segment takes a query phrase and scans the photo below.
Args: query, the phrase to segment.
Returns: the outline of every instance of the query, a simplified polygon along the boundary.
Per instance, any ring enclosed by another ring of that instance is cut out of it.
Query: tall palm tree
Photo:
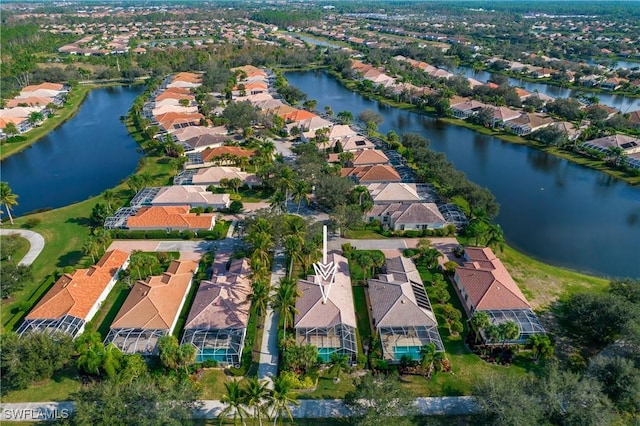
[[[528,342],[532,347],[534,358],[536,360],[538,360],[540,356],[545,357],[549,355],[553,352],[553,348],[550,340],[548,335],[544,334],[533,334],[529,337]]]
[[[285,333],[288,325],[293,324],[295,314],[298,312],[295,306],[296,300],[299,295],[296,281],[288,277],[284,277],[280,279],[278,288],[273,302],[272,303],[272,309],[278,312],[283,323],[283,329]]]
[[[292,276],[293,268],[295,261],[300,261],[302,256],[302,250],[304,242],[300,235],[296,234],[286,236],[284,243],[285,251],[290,261],[289,273],[287,274],[291,277]]]
[[[245,408],[246,394],[236,381],[231,381],[229,382],[225,382],[226,393],[221,397],[221,401],[226,407],[219,413],[218,418],[221,425],[228,416],[233,414],[233,423],[237,424],[238,417],[244,426],[245,422],[244,417],[250,415]]]
[[[507,341],[516,339],[520,334],[520,328],[516,322],[512,321],[507,321],[502,323],[498,326],[500,329],[501,338],[503,347],[504,347]]]
[[[88,238],[83,245],[82,250],[84,254],[89,256],[91,257],[94,264],[95,264],[96,260],[96,256],[98,255],[100,248],[100,246],[95,238]]]
[[[471,317],[469,321],[473,328],[475,333],[475,340],[477,343],[480,339],[480,334],[481,330],[486,329],[490,325],[490,321],[489,316],[485,311],[476,311]]]
[[[93,233],[95,237],[96,242],[102,247],[103,251],[106,251],[108,247],[112,240],[110,231],[106,229],[102,228],[93,231]]]
[[[115,200],[116,194],[114,190],[112,189],[106,189],[102,194],[102,196],[106,202],[109,212],[113,212],[112,208],[111,203]]]
[[[265,280],[261,279],[257,279],[252,282],[252,292],[250,298],[252,304],[252,308],[259,316],[263,314],[266,310],[270,300],[270,289]]]
[[[293,421],[293,416],[289,405],[294,405],[299,406],[300,402],[296,400],[295,393],[291,391],[290,381],[282,376],[279,376],[273,380],[273,389],[270,396],[270,400],[272,408],[273,424],[275,426],[279,418],[286,414],[291,421]]]
[[[8,183],[3,181],[4,182],[0,182],[0,202],[5,205],[7,213],[9,216],[10,222],[13,226],[14,222],[11,212],[11,206],[18,205],[17,199],[18,195],[14,194],[10,188]]]
[[[247,408],[253,409],[253,417],[257,419],[260,426],[262,425],[262,415],[268,416],[266,402],[269,395],[269,391],[266,380],[260,381],[257,377],[249,378],[247,389],[245,391]]]
[[[258,258],[265,265],[270,265],[270,251],[273,247],[273,242],[271,234],[263,231],[261,232],[253,232],[249,235],[248,240],[251,245],[252,245],[254,250],[252,256]]]
[[[292,197],[293,201],[297,203],[297,208],[296,213],[299,213],[300,207],[303,200],[307,203],[309,202],[309,196],[311,189],[308,183],[302,180],[297,180],[294,185],[292,192]]]

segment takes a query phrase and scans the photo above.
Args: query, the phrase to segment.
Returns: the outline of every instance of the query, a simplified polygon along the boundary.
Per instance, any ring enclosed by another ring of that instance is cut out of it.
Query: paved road
[[[18,234],[29,241],[30,245],[29,251],[27,253],[24,257],[18,264],[27,266],[32,264],[44,248],[45,242],[44,238],[39,234],[33,231],[28,230],[16,229],[0,229],[0,235],[5,235]]]
[[[0,404],[0,423],[12,421],[23,421],[48,420],[68,417],[73,409],[73,403],[66,401],[64,402],[17,403],[8,403]],[[477,413],[478,409],[474,397],[448,397],[416,398],[415,403],[421,415],[465,415]],[[300,400],[301,406],[291,406],[293,418],[336,418],[349,416],[349,411],[344,405],[342,400]],[[199,409],[194,413],[194,417],[204,419],[216,419],[225,406],[219,400],[203,400]]]
[[[258,376],[259,380],[267,379],[271,387],[271,378],[277,376],[278,372],[278,331],[279,317],[278,313],[274,312],[269,304],[266,311],[259,361]],[[280,252],[276,252],[273,263],[271,278],[271,295],[275,294],[279,284],[279,280],[286,275],[286,261],[284,253]]]

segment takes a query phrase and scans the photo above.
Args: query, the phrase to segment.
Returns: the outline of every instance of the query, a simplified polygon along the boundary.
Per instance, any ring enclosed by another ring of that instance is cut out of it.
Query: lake
[[[17,205],[13,210],[16,216],[39,209],[65,206],[99,194],[106,189],[115,186],[134,171],[141,155],[137,150],[138,146],[128,133],[124,124],[119,120],[120,116],[125,115],[135,99],[144,89],[143,85],[98,88],[90,91],[76,115],[23,151],[6,158],[2,163],[2,180],[8,182],[13,192],[19,196]]]
[[[496,222],[502,226],[507,242],[516,249],[544,262],[603,276],[625,276],[640,277],[640,189],[593,170],[569,162],[528,147],[507,143],[496,138],[479,134],[467,128],[444,124],[430,117],[391,107],[348,90],[324,71],[286,72],[289,83],[305,92],[309,98],[317,101],[317,109],[321,111],[329,104],[335,113],[346,110],[351,111],[356,118],[362,110],[371,109],[385,117],[378,130],[383,133],[393,130],[400,134],[410,132],[421,134],[430,140],[430,148],[441,152],[473,181],[490,189],[501,206]]]

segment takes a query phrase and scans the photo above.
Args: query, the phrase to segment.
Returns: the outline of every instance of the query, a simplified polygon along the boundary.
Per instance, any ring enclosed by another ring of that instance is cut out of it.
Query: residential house
[[[625,154],[634,154],[640,152],[640,138],[620,134],[616,134],[587,141],[579,145],[582,147],[597,151],[605,154],[609,154],[611,147],[617,147],[622,149]]]
[[[475,100],[468,100],[459,103],[451,104],[450,107],[453,115],[457,118],[465,119],[475,114],[484,108],[490,108],[491,106]]]
[[[186,140],[181,143],[185,148],[185,152],[201,152],[207,149],[217,148],[222,146],[226,143],[235,140],[232,136],[217,134],[205,133]]]
[[[192,208],[201,207],[205,208],[209,207],[219,210],[227,208],[230,202],[229,194],[214,194],[208,191],[205,185],[174,185],[172,186],[156,187],[146,188],[148,192],[142,191],[133,198],[131,202],[131,206],[176,206],[187,205]]]
[[[505,123],[505,128],[518,135],[523,136],[542,128],[546,127],[554,123],[553,119],[547,116],[535,113],[523,113],[517,118],[511,120]]]
[[[638,111],[633,111],[629,113],[628,120],[632,127],[636,129],[640,129],[640,110],[636,110]]]
[[[615,77],[611,77],[601,82],[600,82],[599,86],[604,89],[609,90],[617,90],[621,88],[623,83],[628,81],[628,80]]]
[[[366,185],[372,200],[374,204],[409,203],[428,201],[431,197],[429,194],[428,185],[424,184],[392,182],[387,183],[372,183]]]
[[[618,109],[601,104],[593,104],[586,107],[585,110],[588,114],[593,113],[593,112],[598,110],[603,111],[606,113],[605,119],[608,119],[612,117],[620,111]]]
[[[545,333],[544,329],[539,322],[528,301],[500,260],[495,255],[490,248],[466,247],[463,265],[455,270],[454,284],[466,313],[469,318],[477,311],[483,311],[487,313],[492,324],[498,324],[508,321],[513,321],[520,327],[520,336],[506,343],[525,344],[531,335]],[[488,344],[487,338],[483,337]]]
[[[371,306],[371,318],[382,347],[382,359],[394,363],[400,362],[403,357],[415,360],[421,359],[421,351],[424,345],[434,344],[437,351],[444,352],[444,346],[438,331],[438,323],[419,273],[411,260],[405,257],[387,258],[385,265],[385,273],[380,275],[376,278],[368,280],[368,293]]]
[[[181,344],[193,344],[196,349],[196,362],[203,362],[209,360],[217,361],[218,365],[240,367],[249,317],[250,307],[248,301],[252,292],[251,275],[248,259],[233,259],[228,271],[222,274],[212,276],[210,280],[202,281],[199,286],[185,324]]]
[[[135,214],[128,217],[126,221],[126,227],[130,230],[149,230],[188,231],[211,230],[215,224],[215,214],[211,213],[204,213],[198,214],[189,212],[191,208],[187,205],[181,206],[156,206],[140,207]]]
[[[331,253],[327,258],[328,262],[332,262],[336,269],[333,281],[327,282],[317,275],[311,275],[306,279],[298,281],[297,286],[300,295],[296,300],[296,312],[294,318],[294,324],[296,342],[300,345],[310,344],[318,348],[319,355],[325,362],[329,361],[331,354],[336,353],[348,356],[350,362],[355,363],[357,354],[356,320],[348,262],[346,258],[336,253]]]
[[[358,184],[365,184],[379,182],[398,182],[403,181],[401,177],[393,167],[389,165],[371,165],[373,166],[346,167],[341,170],[341,176],[350,178]]]
[[[352,159],[347,162],[348,167],[355,167],[373,165],[381,165],[389,163],[389,159],[382,151],[374,149],[364,150],[355,152]],[[333,163],[341,162],[340,159],[340,154],[336,153],[332,153],[328,155],[328,162]]]
[[[202,151],[202,159],[204,163],[213,162],[218,162],[222,165],[232,164],[234,161],[234,157],[238,158],[242,157],[251,158],[257,154],[257,150],[231,146],[220,146],[222,147],[208,148]]]
[[[112,343],[125,354],[139,353],[146,356],[158,354],[157,342],[160,337],[174,333],[179,315],[184,305],[195,274],[198,268],[198,261],[187,261],[172,261],[166,272],[159,276],[150,276],[146,280],[137,282],[131,290],[122,307],[111,324],[109,333],[105,341],[105,345]]]
[[[360,151],[365,150],[375,149],[375,144],[365,137],[363,136],[358,135],[354,136],[350,136],[339,138],[334,139],[330,139],[328,147],[330,150],[334,149],[335,145],[339,143],[342,148],[342,151],[347,152],[356,152]]]
[[[387,229],[395,231],[435,229],[442,228],[448,224],[435,203],[423,203],[417,202],[415,203],[402,203],[374,204],[373,208],[365,214],[366,222],[378,221]]]
[[[105,253],[97,264],[87,269],[78,269],[73,272],[63,274],[53,285],[25,318],[16,332],[21,336],[25,333],[34,331],[48,333],[60,332],[68,334],[74,339],[84,331],[86,323],[91,321],[117,281],[119,272],[127,267],[129,262],[129,254],[120,250],[113,250]]]
[[[228,133],[225,126],[212,127],[196,126],[191,126],[189,127],[183,128],[175,130],[172,134],[175,141],[185,142],[190,139],[195,138],[199,136],[206,135],[225,135]]]
[[[192,181],[193,185],[199,185],[206,186],[211,185],[220,186],[222,180],[240,179],[244,185],[251,187],[255,185],[259,185],[260,181],[254,173],[243,172],[240,168],[224,166],[213,166],[215,167],[202,168],[198,169],[196,173],[192,176]]]

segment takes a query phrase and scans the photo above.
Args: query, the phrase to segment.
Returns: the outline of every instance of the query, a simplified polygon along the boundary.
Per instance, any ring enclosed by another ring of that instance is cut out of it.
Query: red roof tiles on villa
[[[100,303],[101,296],[106,297],[105,290],[118,271],[128,262],[129,254],[120,250],[106,252],[96,265],[86,269],[79,269],[71,273],[67,273],[60,277],[52,287],[26,317],[26,319],[54,319],[69,315],[89,321],[88,316],[97,303]]]

